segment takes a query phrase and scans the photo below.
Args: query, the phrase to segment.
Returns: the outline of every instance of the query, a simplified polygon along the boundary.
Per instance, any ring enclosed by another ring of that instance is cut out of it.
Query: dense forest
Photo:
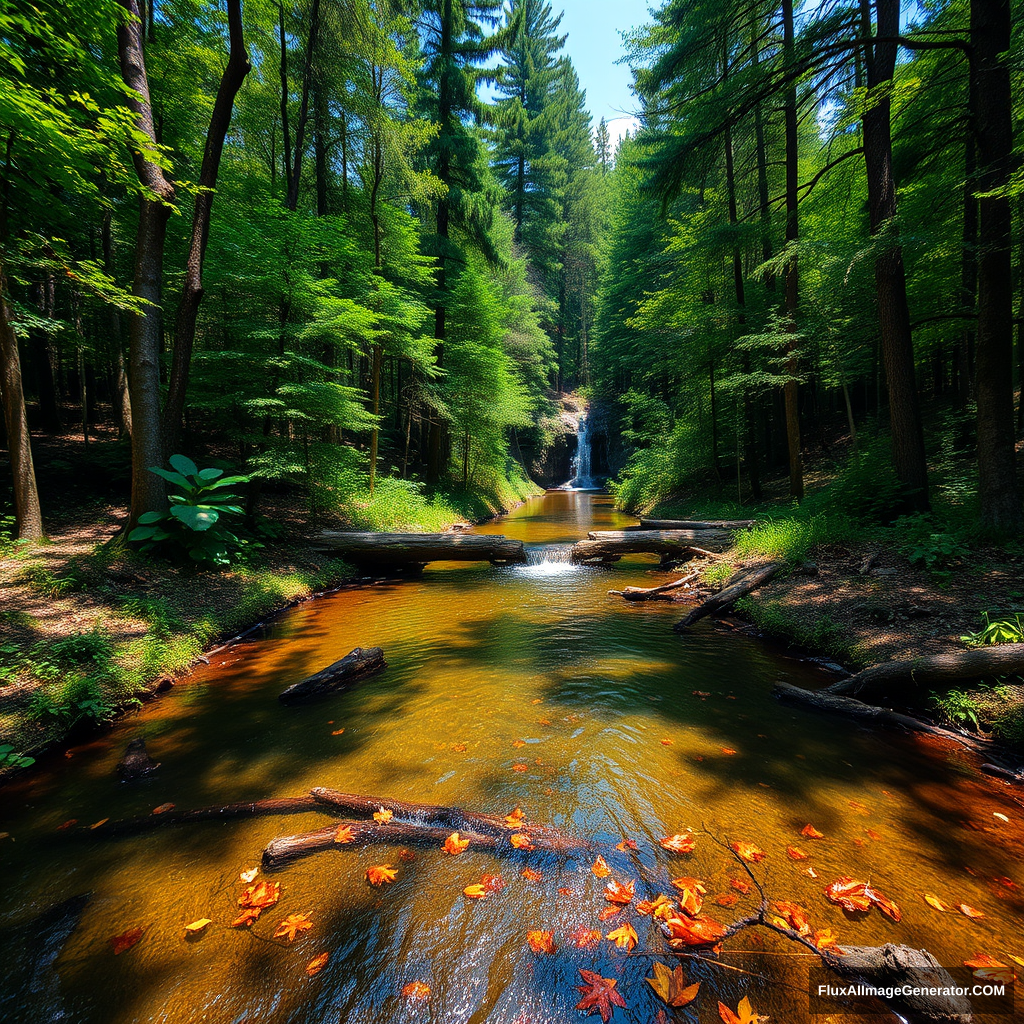
[[[1013,143],[1020,72],[1009,1],[902,6],[895,0],[817,4],[666,2],[626,38],[640,127],[615,145],[604,120],[594,125],[551,5],[537,0],[405,3],[317,0],[289,3],[111,0],[5,6],[2,39],[2,385],[17,537],[44,535],[30,433],[117,436],[131,486],[130,527],[166,509],[167,459],[179,452],[244,474],[250,521],[268,488],[300,493],[314,518],[450,491],[508,493],[526,485],[525,454],[544,451],[559,394],[575,391],[607,408],[623,444],[611,472],[623,506],[641,509],[689,484],[757,503],[770,476],[788,473],[791,498],[803,499],[805,452],[832,446],[873,481],[887,514],[923,513],[952,494],[988,533],[1015,534],[1023,524],[1015,451],[1024,405],[1013,406],[1024,350],[1024,190]]]

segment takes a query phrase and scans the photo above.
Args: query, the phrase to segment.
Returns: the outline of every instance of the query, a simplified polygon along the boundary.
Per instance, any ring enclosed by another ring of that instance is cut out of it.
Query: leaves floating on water
[[[393,868],[389,863],[382,865],[374,865],[367,868],[366,873],[366,877],[370,884],[376,886],[393,883],[397,875],[397,869]]]
[[[625,905],[629,903],[633,900],[635,893],[635,882],[631,881],[624,886],[615,880],[613,878],[606,887],[604,895],[606,900],[612,903]]]
[[[745,895],[751,893],[751,884],[746,880],[739,878],[730,878],[730,887],[739,892]]]
[[[809,855],[797,848],[789,845],[786,852],[789,857],[794,860],[803,860],[808,859]]]
[[[600,930],[587,929],[585,926],[580,926],[570,937],[572,942],[577,946],[581,948],[587,948],[598,945],[601,942],[602,934]]]
[[[665,920],[665,927],[671,942],[690,946],[713,945],[725,938],[725,927],[715,920],[705,917],[687,918],[673,917]]]
[[[787,901],[778,901],[773,904],[774,910],[778,913],[787,926],[802,936],[810,935],[811,929],[805,910],[797,904]]]
[[[616,845],[616,849],[620,851],[633,850],[633,851],[637,850],[637,843],[633,840],[625,837],[621,842]]]
[[[632,925],[627,922],[607,934],[607,939],[614,942],[617,947],[630,951],[637,945],[638,937],[636,932]]]
[[[512,766],[512,770],[516,772],[525,772],[529,770],[529,766],[525,764],[521,763],[517,763]]]
[[[421,981],[417,980],[408,983],[402,988],[401,993],[404,998],[423,1001],[430,999],[431,991],[428,985]]]
[[[870,886],[866,886],[865,893],[870,901],[880,909],[881,911],[896,922],[900,921],[902,916],[900,908],[894,902],[879,891]]]
[[[141,940],[149,926],[142,926],[130,928],[124,932],[109,939],[114,955],[118,955],[130,949]]]
[[[837,947],[838,938],[831,930],[827,928],[822,930],[815,932],[812,938],[813,943],[819,950],[826,950],[836,955],[843,955],[843,951]]]
[[[750,863],[755,863],[764,859],[767,855],[760,849],[752,844],[741,841],[734,841],[729,844],[731,849],[742,859]]]
[[[274,933],[274,938],[285,938],[290,944],[302,932],[311,929],[313,925],[307,914],[291,914],[279,923]]]
[[[454,856],[462,854],[468,847],[470,843],[470,839],[461,839],[457,830],[447,837],[443,846],[443,852]]]
[[[529,836],[525,833],[518,833],[510,836],[510,842],[512,846],[518,849],[531,850],[535,848]]]
[[[190,936],[200,935],[213,921],[208,918],[200,918],[184,926],[185,932]]]
[[[263,908],[248,908],[243,910],[235,920],[231,923],[230,927],[235,928],[250,927],[259,917]]]
[[[311,977],[319,973],[326,965],[330,958],[330,952],[323,952],[310,960],[305,969],[307,975]]]
[[[692,852],[695,847],[695,842],[692,836],[688,834],[677,834],[661,839],[658,843],[665,849],[675,853],[684,854]]]
[[[529,867],[527,867],[522,870],[521,875],[529,881],[534,882],[539,882],[543,879],[543,875],[539,872]]]
[[[485,874],[481,877],[481,883],[488,893],[492,893],[497,892],[503,889],[505,884],[501,875]]]
[[[343,824],[338,826],[334,838],[334,842],[338,844],[348,844],[353,842],[355,838],[354,830],[351,825],[347,825]]]
[[[167,802],[157,806],[153,809],[152,814],[159,815],[173,810],[175,807],[174,803]]]
[[[697,996],[700,986],[700,981],[688,986],[681,964],[677,965],[674,970],[659,962],[654,962],[653,968],[654,977],[645,979],[659,997],[668,1005],[674,1007],[684,1007],[693,1001]]]
[[[261,881],[253,885],[248,886],[241,894],[238,899],[238,907],[262,910],[270,907],[276,904],[280,897],[280,883]]]
[[[535,930],[527,932],[527,941],[530,947],[534,952],[541,953],[555,953],[555,948],[553,937],[553,933],[549,931]]]
[[[842,876],[825,888],[824,894],[829,901],[850,912],[866,912],[870,910],[871,901],[867,893],[866,883],[854,880],[848,876]]]
[[[611,870],[608,865],[603,856],[598,855],[591,869],[594,875],[599,878],[604,878],[611,874]]]
[[[944,904],[938,897],[932,894],[924,894],[925,901],[933,908],[941,912],[945,912],[950,909],[949,905]]]
[[[586,984],[577,987],[583,996],[576,1008],[582,1010],[586,1010],[588,1014],[600,1013],[602,1020],[606,1024],[610,1020],[614,1006],[626,1008],[626,1003],[622,996],[616,989],[617,980],[604,978],[595,972],[579,968],[580,974]]]
[[[999,984],[1011,985],[1017,979],[1011,967],[996,960],[988,954],[978,951],[971,959],[964,961],[964,965],[972,968],[974,977],[985,981],[989,981]]]
[[[467,898],[476,899],[486,899],[490,894],[483,884],[471,884],[464,888],[463,893]]]
[[[694,918],[699,913],[703,902],[702,897],[707,891],[701,880],[691,877],[682,877],[672,880],[672,884],[679,892],[679,906],[681,911]]]
[[[825,839],[824,835],[812,825],[808,822],[801,831],[801,835],[811,839]]]
[[[516,806],[505,818],[505,823],[506,827],[514,830],[520,828],[525,818],[524,813],[520,807]]]
[[[744,997],[740,1002],[735,1012],[722,1002],[718,1003],[719,1014],[724,1024],[757,1024],[768,1020],[768,1017],[756,1014],[751,1007],[748,997]]]
[[[239,874],[239,880],[243,883],[247,884],[252,883],[257,876],[259,871],[259,866],[244,870]]]
[[[964,915],[971,919],[980,919],[985,917],[984,913],[966,904],[961,903],[957,909]]]
[[[391,821],[393,817],[393,812],[381,806],[377,811],[373,813],[373,820],[380,824],[385,824]]]

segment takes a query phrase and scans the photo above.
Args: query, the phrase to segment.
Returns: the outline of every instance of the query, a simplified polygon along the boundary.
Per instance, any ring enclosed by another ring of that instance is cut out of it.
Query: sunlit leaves
[[[377,811],[373,813],[373,820],[380,824],[387,824],[393,819],[393,812],[381,806]]]
[[[465,897],[472,899],[484,899],[491,895],[485,885],[478,883],[468,885],[464,888],[463,893]]]
[[[628,951],[632,950],[636,946],[638,939],[637,933],[630,923],[627,922],[607,934],[607,939],[615,943],[615,945]]]
[[[819,831],[812,825],[808,822],[801,830],[801,835],[807,838],[817,840],[825,838],[823,833]]]
[[[730,847],[741,859],[750,863],[755,863],[764,859],[767,855],[755,845],[742,841],[734,841],[729,844]]]
[[[925,894],[924,897],[925,901],[933,908],[941,912],[945,912],[951,909],[950,906],[944,903],[936,896],[932,894]]]
[[[735,1012],[722,1002],[718,1003],[719,1014],[723,1024],[756,1024],[768,1020],[768,1016],[760,1016],[753,1011],[748,996],[741,999]]]
[[[517,833],[510,836],[510,842],[513,847],[517,849],[531,850],[535,848],[528,834],[524,833]]]
[[[283,938],[290,943],[294,941],[299,934],[314,927],[308,915],[298,914],[291,914],[280,922],[274,932],[274,938]]]
[[[579,972],[585,984],[577,987],[583,997],[576,1006],[577,1009],[586,1010],[588,1014],[599,1013],[605,1024],[610,1020],[614,1006],[625,1008],[627,1004],[622,996],[616,989],[617,981],[613,979],[607,979],[592,971],[580,969]]]
[[[604,858],[599,855],[592,866],[591,870],[596,877],[601,878],[607,877],[611,874],[611,870]]]
[[[205,931],[212,922],[210,918],[200,918],[185,925],[184,928],[187,936],[196,936]]]
[[[245,888],[238,898],[238,907],[260,910],[266,909],[276,904],[280,898],[280,883],[261,881]]]
[[[443,853],[455,856],[462,854],[470,846],[470,839],[462,839],[457,831],[447,837],[443,846]]]
[[[684,834],[676,834],[659,840],[659,845],[673,853],[685,854],[690,853],[695,849],[695,842],[693,838],[689,833]]]
[[[397,876],[397,870],[389,864],[369,866],[366,870],[366,877],[370,884],[376,886],[393,883]]]
[[[334,842],[341,845],[349,844],[353,842],[355,838],[353,827],[347,824],[343,824],[338,826],[334,836]]]
[[[654,977],[645,979],[659,997],[668,1005],[674,1007],[684,1007],[693,1001],[696,997],[700,988],[700,982],[688,984],[681,965],[677,965],[674,969],[670,969],[665,965],[659,962],[655,962],[652,966]]]
[[[625,905],[629,903],[633,900],[635,893],[635,882],[631,881],[624,885],[613,879],[612,879],[605,888],[604,894],[607,901],[611,903]]]
[[[419,980],[415,980],[404,985],[401,991],[403,998],[414,1001],[425,1001],[429,1000],[431,993],[430,987],[425,983]]]
[[[539,953],[555,953],[555,947],[552,931],[536,930],[527,931],[527,940],[528,944],[533,951]]]
[[[1012,985],[1016,977],[1011,967],[998,961],[990,955],[983,952],[976,952],[972,958],[964,961],[964,965],[972,968],[974,977],[984,981],[1007,985]]]
[[[866,891],[866,884],[847,876],[842,876],[825,888],[824,893],[827,899],[850,912],[866,912],[870,910],[871,902]]]

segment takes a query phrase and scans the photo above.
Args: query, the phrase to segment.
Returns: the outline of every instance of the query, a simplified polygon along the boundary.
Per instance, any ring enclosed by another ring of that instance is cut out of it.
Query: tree
[[[606,120],[602,117],[596,130],[594,143],[598,161],[602,175],[606,175],[611,167],[612,163],[612,151],[610,135]]]

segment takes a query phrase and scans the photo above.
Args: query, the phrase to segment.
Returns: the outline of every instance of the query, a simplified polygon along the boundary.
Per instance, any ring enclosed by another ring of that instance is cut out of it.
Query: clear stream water
[[[754,842],[768,854],[755,869],[772,896],[801,903],[816,928],[829,927],[848,943],[901,942],[930,949],[964,982],[971,974],[960,963],[976,951],[1024,953],[1020,894],[995,878],[1024,884],[1022,808],[1014,790],[979,774],[971,755],[933,741],[868,733],[849,723],[778,705],[769,694],[774,679],[820,686],[824,676],[738,632],[706,622],[680,638],[669,629],[680,607],[624,603],[606,591],[661,580],[649,558],[626,559],[609,569],[577,568],[540,554],[524,567],[432,565],[420,578],[341,592],[284,613],[260,636],[226,649],[145,709],[0,793],[0,865],[4,898],[0,907],[0,1020],[23,1024],[165,1022],[316,1024],[417,1020],[464,1024],[576,1021],[580,966],[617,979],[629,1009],[616,1009],[613,1021],[653,1022],[662,1006],[646,982],[652,957],[625,954],[606,941],[597,949],[578,949],[568,937],[579,927],[612,929],[598,921],[604,883],[590,872],[591,859],[533,859],[540,883],[520,877],[524,862],[422,850],[407,864],[394,848],[329,850],[276,872],[283,898],[248,931],[231,929],[241,870],[255,866],[271,837],[320,827],[327,819],[315,814],[177,826],[119,839],[59,826],[143,814],[168,801],[180,808],[301,793],[315,786],[507,813],[519,805],[530,819],[553,824],[591,840],[621,881],[637,879],[638,897],[669,890],[670,877],[698,875],[714,898],[740,871],[714,838]],[[777,1024],[809,1021],[806,956],[775,936],[747,931],[727,944],[720,966],[681,961],[702,990],[697,1002],[671,1019],[716,1022],[718,999],[735,1005],[744,993]],[[486,527],[538,546],[568,544],[591,529],[627,525],[604,495],[562,491],[549,493]],[[390,668],[351,692],[315,705],[284,709],[275,698],[283,687],[360,646],[383,645]],[[875,911],[853,919],[823,899],[822,887],[844,873],[871,882],[904,908],[899,925]],[[114,769],[129,738],[143,734],[160,769],[144,782],[120,784]],[[310,914],[314,926],[291,945],[271,937],[278,921],[292,913]],[[692,857],[669,857],[656,840],[688,828],[701,833]],[[465,900],[462,887],[500,871],[506,887],[483,902]],[[641,937],[637,952],[665,949],[648,918],[625,912]],[[980,921],[926,906],[924,892],[983,911]],[[396,864],[398,882],[376,890],[363,879],[368,865]],[[558,948],[554,955],[531,953],[524,933],[552,929]],[[109,939],[137,925],[148,929],[139,944],[115,957]],[[399,994],[414,979],[431,986],[430,1002],[416,1007]],[[754,908],[750,895],[731,908],[709,906],[710,915],[726,922]],[[185,942],[183,925],[206,916],[214,922],[197,941]],[[326,969],[308,978],[304,966],[320,952],[331,952]],[[827,836],[817,842],[798,835],[808,822]],[[788,859],[790,844],[811,854],[807,862]],[[615,849],[624,837],[636,841],[636,853]]]

